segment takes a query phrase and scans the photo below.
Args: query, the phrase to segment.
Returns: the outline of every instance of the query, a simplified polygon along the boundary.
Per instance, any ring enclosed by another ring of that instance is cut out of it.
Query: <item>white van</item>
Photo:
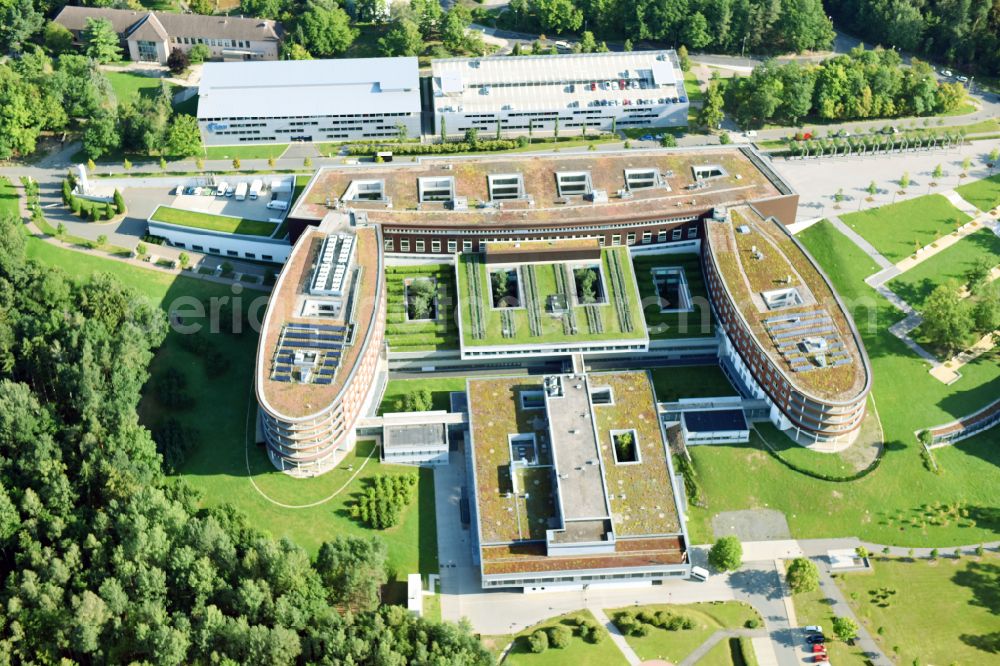
[[[708,570],[704,568],[696,566],[692,566],[690,572],[690,577],[692,580],[705,581],[707,580],[710,574]]]
[[[252,200],[256,200],[261,193],[263,188],[263,181],[259,179],[255,179],[251,184],[249,190],[249,198]]]
[[[218,184],[216,191],[216,196],[221,197],[226,196],[229,185],[224,181],[223,181]]]
[[[245,200],[247,195],[248,187],[247,183],[242,182],[237,185],[234,198],[239,201]]]
[[[266,207],[273,210],[288,210],[289,201],[275,199],[269,202]]]

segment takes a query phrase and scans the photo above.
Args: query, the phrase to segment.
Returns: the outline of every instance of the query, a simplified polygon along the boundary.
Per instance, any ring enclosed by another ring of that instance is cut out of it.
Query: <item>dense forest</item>
[[[882,49],[865,50],[857,48],[847,54],[839,55],[814,65],[793,62],[785,64],[769,61],[758,67],[748,76],[724,81],[716,78],[710,84],[700,119],[704,125],[713,126],[721,120],[720,109],[725,108],[742,127],[750,127],[773,123],[796,126],[805,120],[834,121],[930,115],[953,110],[965,99],[965,90],[959,83],[939,83],[933,69],[924,62],[914,61],[911,67],[901,67],[901,59],[897,51]]]
[[[401,607],[379,605],[378,587],[386,578],[384,545],[377,541],[340,537],[323,545],[315,562],[289,541],[275,542],[249,525],[245,517],[232,508],[200,508],[198,498],[185,484],[164,478],[153,440],[138,421],[136,410],[150,361],[167,330],[165,314],[117,279],[100,275],[76,282],[60,271],[27,260],[19,220],[0,220],[0,609],[0,664],[63,663],[238,664],[489,664],[493,660],[464,626],[427,622]]]
[[[943,61],[955,66],[967,69],[969,73],[1000,75],[1000,4],[993,0],[826,0],[827,8],[837,21],[839,27],[869,42],[897,48]]]

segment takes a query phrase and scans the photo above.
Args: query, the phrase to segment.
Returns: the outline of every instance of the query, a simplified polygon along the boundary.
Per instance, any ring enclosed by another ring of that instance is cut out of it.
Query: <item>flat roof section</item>
[[[678,97],[685,96],[678,65],[673,51],[637,51],[600,53],[441,59],[432,61],[434,103],[436,111],[471,113],[482,111],[500,111],[543,110],[568,106],[575,103],[586,108],[592,100]],[[632,82],[638,83],[640,87],[632,88]],[[623,81],[629,84],[624,88],[620,85]]]
[[[239,118],[311,117],[318,116],[402,113],[420,113],[421,107],[417,58],[413,57],[269,61],[205,63],[199,87],[198,119],[203,120]]]
[[[400,425],[386,426],[384,429],[383,446],[386,451],[405,449],[439,448],[448,444],[447,433],[447,426],[443,424],[417,424],[413,425]]]
[[[685,411],[682,416],[686,430],[693,432],[713,432],[743,430],[747,430],[748,426],[743,412],[740,408],[732,410],[711,410]]]
[[[582,520],[609,517],[598,445],[595,435],[588,383],[584,376],[561,375],[562,395],[552,395],[546,392],[546,406],[553,449],[553,456],[558,480],[557,484],[564,521]]]
[[[727,206],[783,195],[778,186],[738,147],[713,147],[702,148],[637,150],[569,155],[556,153],[532,155],[424,157],[413,163],[345,165],[320,169],[289,216],[296,219],[322,219],[346,192],[354,179],[382,180],[393,207],[383,202],[361,201],[341,202],[341,206],[364,211],[371,223],[446,226],[488,225],[501,231],[504,227],[561,226],[570,223],[595,224],[700,214],[717,206]],[[453,210],[447,202],[418,202],[418,177],[454,176],[456,196],[468,198],[467,210]],[[558,192],[555,174],[560,171],[589,171],[593,189],[608,192],[608,202],[597,203],[577,197],[563,199]],[[528,199],[492,201],[488,183],[490,175],[521,174]],[[661,185],[628,191],[624,198],[618,192],[627,190],[626,169],[656,169]],[[722,166],[727,175],[696,183],[692,167],[709,164]]]

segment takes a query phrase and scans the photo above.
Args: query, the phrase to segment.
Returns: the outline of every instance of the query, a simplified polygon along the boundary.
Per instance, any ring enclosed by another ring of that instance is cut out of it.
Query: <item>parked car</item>
[[[646,141],[650,141],[654,140],[654,136],[650,134],[646,134],[642,136],[641,135],[640,140]]]
[[[182,195],[184,191],[184,187],[182,184],[178,184],[175,188],[174,190],[174,194],[177,195]]]
[[[953,75],[952,71],[947,69],[942,69],[941,71],[940,69],[940,74],[945,77],[951,78]]]
[[[957,76],[956,79],[958,82],[963,83],[963,84],[968,83],[969,79],[968,77],[964,76]]]
[[[709,571],[702,567],[696,566],[692,566],[690,572],[690,578],[694,580],[702,581],[706,581],[709,576]]]
[[[218,184],[215,195],[221,197],[226,196],[228,189],[228,185],[224,180]]]
[[[595,91],[597,90],[597,83],[595,82],[591,82],[590,86],[590,90]]]
[[[744,132],[744,136],[748,138],[753,138],[757,136],[757,132],[753,130],[749,130]]]
[[[186,186],[184,190],[184,194],[187,195],[193,195],[195,190],[194,186]]]
[[[639,81],[635,80],[631,82],[631,88],[634,89],[639,89],[640,85]]]
[[[822,653],[826,654],[826,649],[825,644],[816,644],[812,646],[812,652],[815,654]]]
[[[822,627],[818,625],[808,625],[804,627],[805,631],[809,633],[817,633],[822,634],[823,632]]]
[[[225,195],[227,197],[232,197],[235,192],[235,188],[233,185],[229,185],[226,190]]]
[[[825,636],[821,634],[811,634],[806,639],[807,643],[811,645],[825,643]]]

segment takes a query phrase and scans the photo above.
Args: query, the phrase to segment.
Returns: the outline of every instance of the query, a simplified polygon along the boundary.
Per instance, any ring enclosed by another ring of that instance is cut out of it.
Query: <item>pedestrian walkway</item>
[[[966,237],[984,228],[993,222],[989,215],[976,212],[977,217],[953,232],[936,240],[931,244],[920,248],[916,253],[905,258],[895,265],[898,270],[903,273],[959,242]]]
[[[843,594],[831,576],[829,566],[825,559],[821,559],[818,563],[820,588],[830,604],[829,609],[832,615],[839,617],[846,617],[852,619],[858,627],[858,636],[855,641],[861,648],[869,662],[875,666],[893,666],[893,662],[883,653],[866,628],[859,620],[846,600]]]
[[[892,262],[886,258],[873,246],[865,239],[847,225],[836,215],[828,216],[828,218],[838,230],[850,239],[861,249],[867,254],[883,269],[889,268],[893,266]]]
[[[642,661],[627,642],[624,636],[615,624],[608,617],[601,608],[595,607],[590,607],[589,609],[599,623],[603,625],[608,631],[612,641],[622,653],[628,663],[632,666],[638,665]]]
[[[949,200],[949,202],[964,213],[974,218],[979,216],[982,211],[964,199],[953,189],[941,193]]]
[[[767,634],[766,630],[760,629],[754,630],[744,629],[738,630],[726,629],[722,629],[715,632],[684,659],[678,666],[693,666],[699,662],[709,651],[722,641],[740,637],[757,638],[766,638]]]

